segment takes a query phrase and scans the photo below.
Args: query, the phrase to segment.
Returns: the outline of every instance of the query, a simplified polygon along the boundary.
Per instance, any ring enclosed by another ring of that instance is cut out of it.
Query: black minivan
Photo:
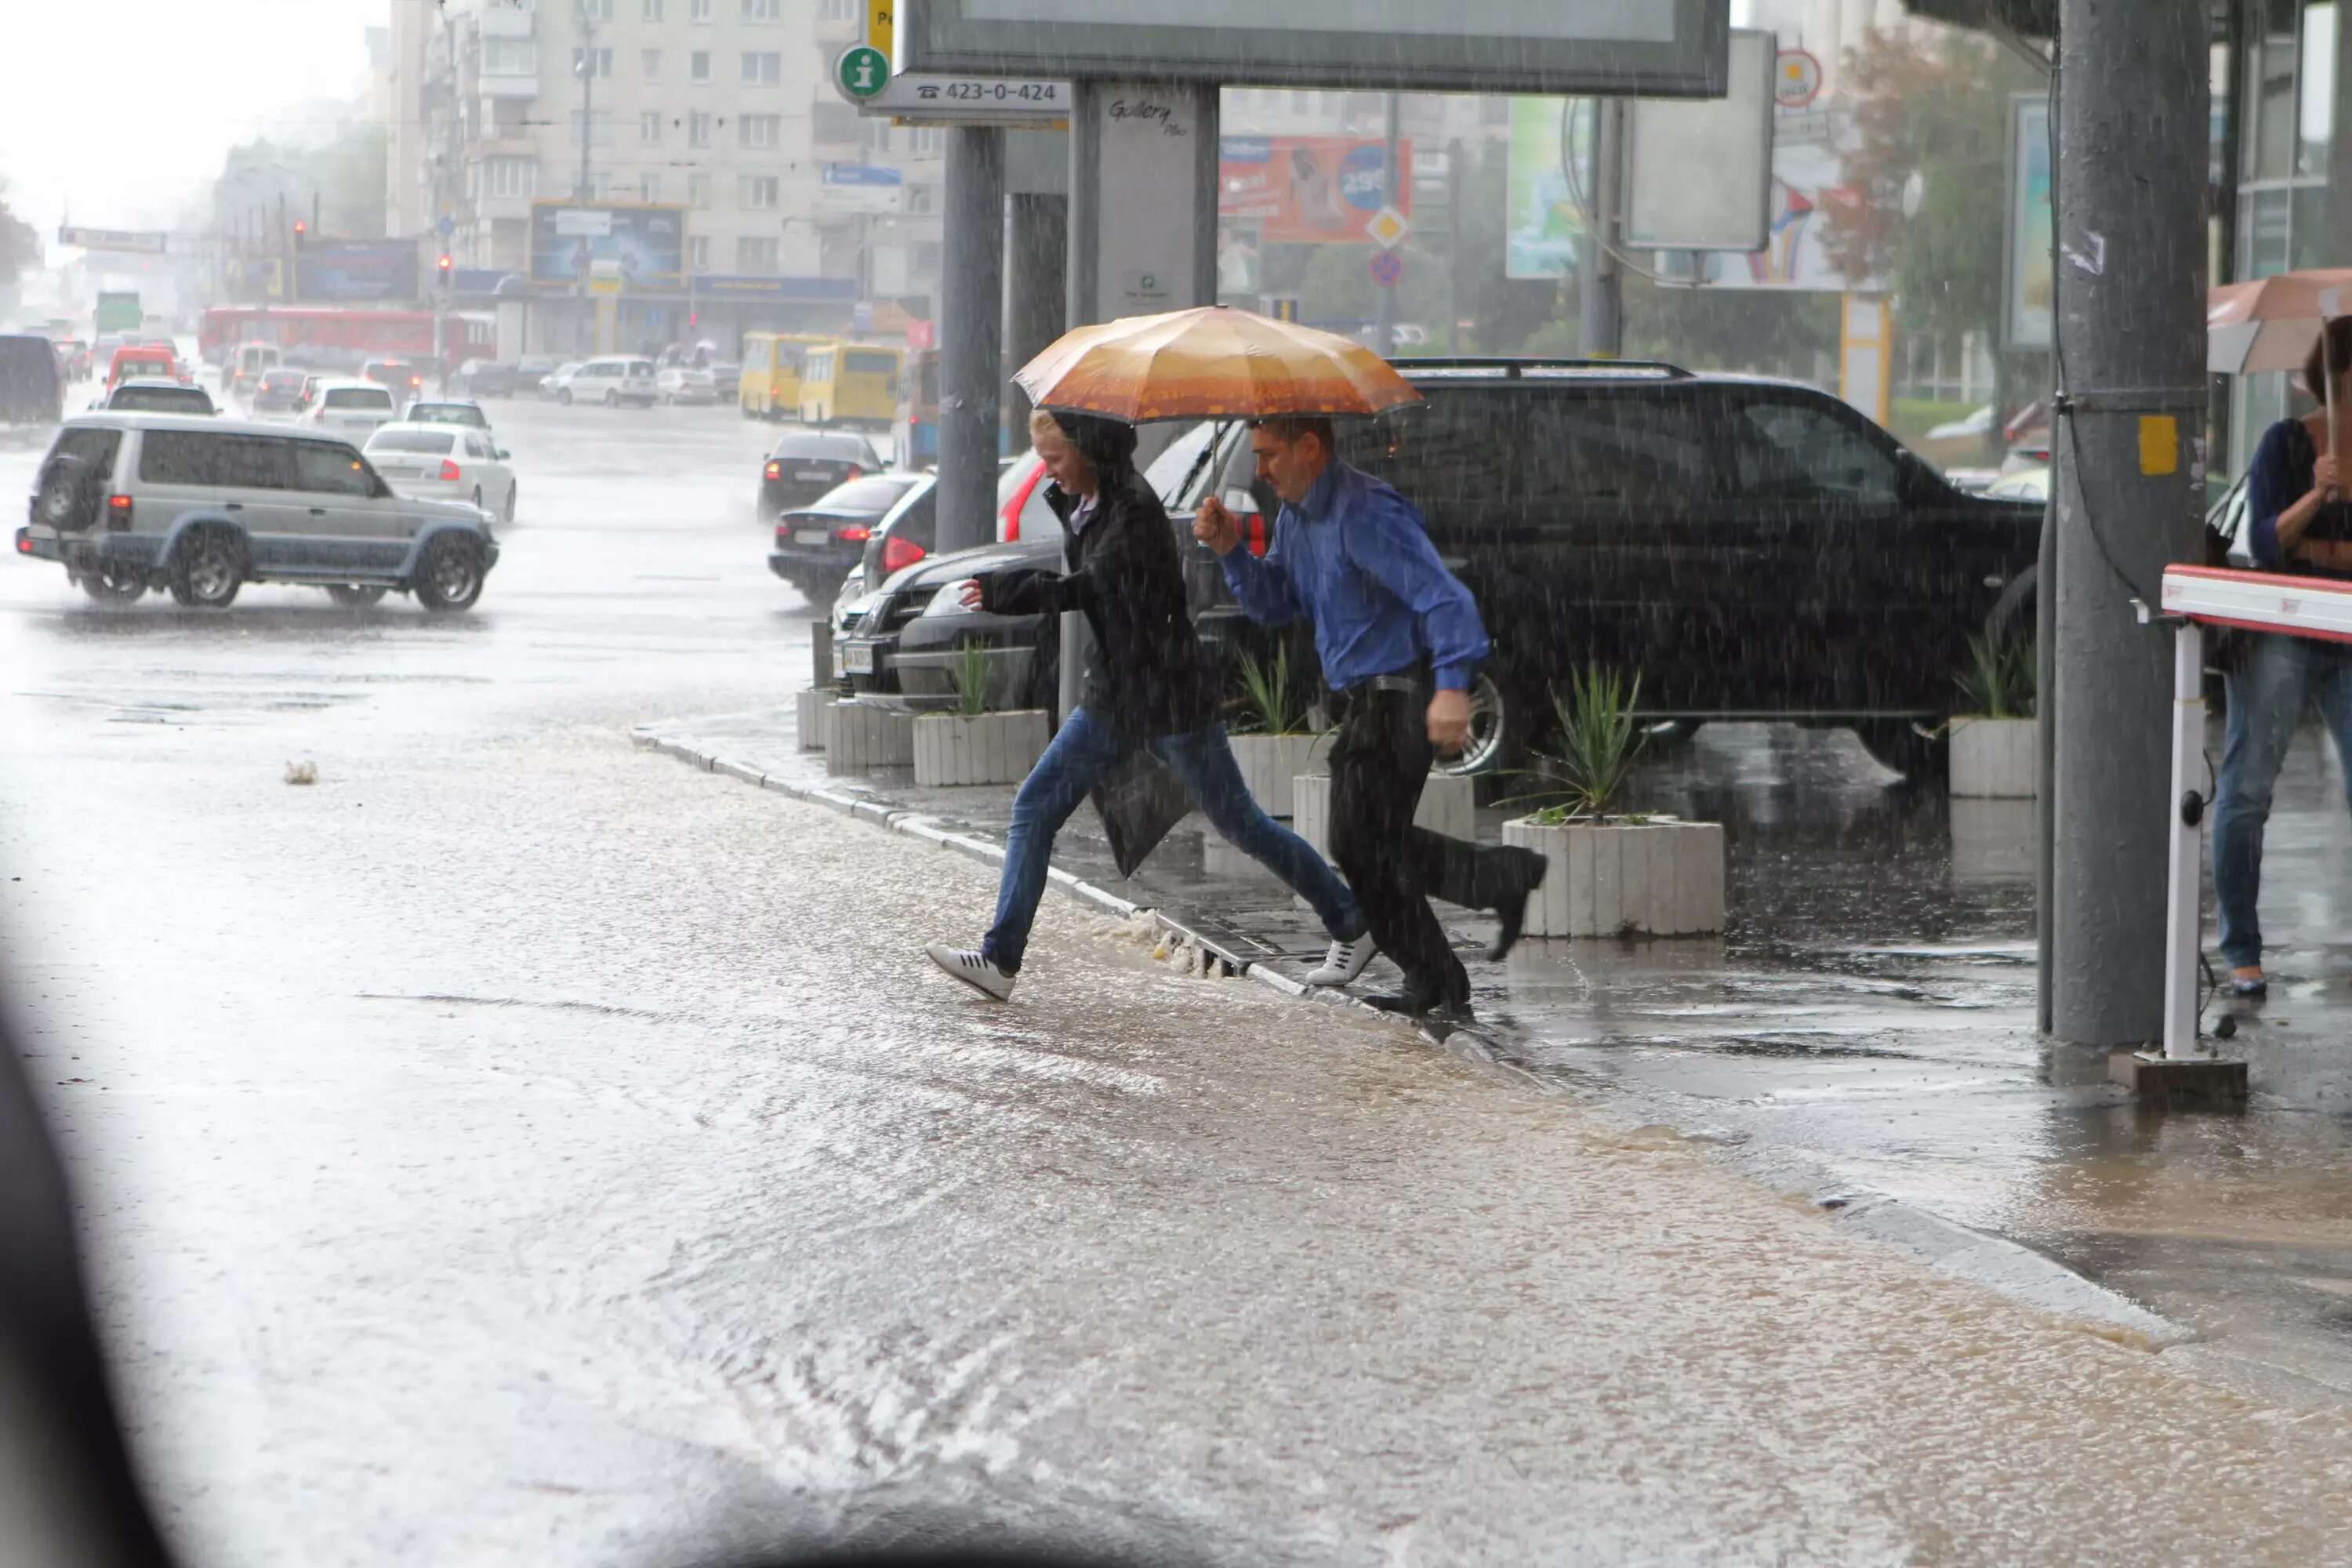
[[[61,419],[63,390],[54,347],[48,339],[31,335],[0,335],[0,422],[53,424]]]

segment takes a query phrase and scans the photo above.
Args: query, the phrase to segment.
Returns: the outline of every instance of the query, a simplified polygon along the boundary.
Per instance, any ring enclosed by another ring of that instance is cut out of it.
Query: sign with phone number
[[[1066,125],[1072,99],[1071,86],[1066,81],[922,74],[892,75],[877,90],[852,92],[840,70],[835,71],[835,89],[865,115],[908,121],[1060,127]]]

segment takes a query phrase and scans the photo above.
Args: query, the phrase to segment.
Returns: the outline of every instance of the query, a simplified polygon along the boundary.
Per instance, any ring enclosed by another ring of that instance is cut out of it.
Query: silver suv
[[[413,594],[428,611],[461,611],[473,605],[499,552],[487,514],[468,503],[399,497],[350,443],[272,424],[154,413],[103,412],[77,416],[62,427],[38,471],[28,522],[16,533],[18,554],[59,562],[93,599],[121,602],[163,587],[182,605],[226,608],[247,581],[323,586],[339,604],[371,605],[391,589]]]

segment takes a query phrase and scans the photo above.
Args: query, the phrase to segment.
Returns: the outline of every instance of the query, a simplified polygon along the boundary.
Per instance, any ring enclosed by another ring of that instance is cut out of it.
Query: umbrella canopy
[[[1255,418],[1283,415],[1370,416],[1420,401],[1420,395],[1386,362],[1356,341],[1223,305],[1120,320],[1071,331],[1032,360],[1014,378],[1034,405],[1096,414],[1133,423],[1178,418]]]
[[[2352,313],[2352,268],[2329,268],[2284,273],[2256,280],[2220,286],[2208,290],[2209,373],[2234,374],[2299,369],[2319,333],[2323,321]]]

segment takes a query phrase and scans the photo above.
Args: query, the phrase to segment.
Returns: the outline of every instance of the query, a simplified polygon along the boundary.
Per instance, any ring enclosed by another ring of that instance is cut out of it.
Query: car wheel
[[[560,390],[557,394],[557,400],[560,405],[566,406],[572,405],[573,400],[569,388]]]
[[[35,516],[42,524],[63,531],[79,531],[97,521],[99,479],[94,468],[84,458],[69,454],[62,454],[50,459],[41,471],[34,503]]]
[[[2036,590],[2039,564],[2028,566],[2006,585],[1988,616],[1984,630],[1987,642],[1998,649],[2016,640],[2032,641],[2038,625]]]
[[[520,484],[510,484],[500,516],[501,524],[511,524],[515,516]]]
[[[1943,767],[1947,746],[1944,732],[1924,733],[1909,720],[1867,721],[1854,726],[1856,735],[1865,750],[1881,765],[1900,775],[1905,785],[1919,784],[1937,775]]]
[[[383,585],[346,584],[329,584],[325,590],[333,604],[347,607],[365,607],[382,601],[387,591]]]
[[[210,609],[226,608],[235,601],[244,578],[243,563],[237,541],[228,530],[215,527],[196,527],[184,533],[174,549],[168,568],[168,584],[173,599],[181,605]]]
[[[100,603],[130,603],[142,596],[148,585],[145,569],[110,562],[94,573],[86,572],[79,575],[79,585],[89,598]]]
[[[622,400],[619,394],[615,391],[609,390],[604,394],[603,401],[605,407],[612,408],[616,408],[621,405]]]
[[[429,612],[448,613],[469,609],[478,598],[484,581],[485,569],[481,551],[474,540],[462,534],[442,533],[428,542],[411,587],[420,604]]]
[[[1453,776],[1468,776],[1498,771],[1527,738],[1521,731],[1528,727],[1524,704],[1511,701],[1491,676],[1483,672],[1470,691],[1470,740],[1462,752],[1452,757],[1436,757],[1432,771]]]

